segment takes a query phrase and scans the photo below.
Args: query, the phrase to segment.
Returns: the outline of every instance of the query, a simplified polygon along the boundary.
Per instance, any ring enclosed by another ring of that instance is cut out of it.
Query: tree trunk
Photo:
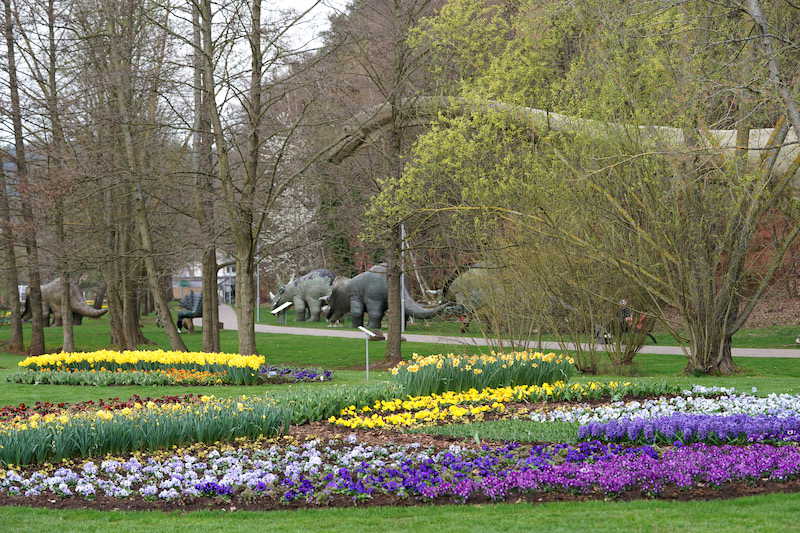
[[[10,320],[10,331],[9,338],[6,344],[6,350],[13,352],[21,352],[24,347],[23,343],[22,322],[20,311],[19,290],[19,277],[16,262],[15,241],[12,231],[10,212],[7,194],[7,184],[3,166],[4,158],[0,158],[0,232],[2,232],[2,242],[4,247],[5,277],[4,291],[8,300],[11,315]]]
[[[400,246],[399,229],[395,227],[390,233],[389,242],[386,251],[387,268],[388,312],[388,324],[386,340],[385,362],[394,366],[402,360],[401,340],[403,315],[401,303],[402,298],[401,281],[401,259],[399,253]]]
[[[205,251],[203,258],[203,319],[203,351],[211,353],[216,353],[220,351],[219,324],[219,307],[218,294],[217,271],[216,249],[213,247]]]
[[[209,125],[207,103],[204,96],[203,84],[205,77],[203,73],[207,65],[202,59],[202,34],[200,22],[200,8],[193,3],[193,34],[194,104],[195,118],[194,122],[192,163],[196,178],[196,212],[202,235],[205,243],[202,262],[203,326],[203,351],[213,353],[220,352],[218,306],[218,286],[215,235],[215,220],[211,174],[212,165],[211,144],[208,133]]]
[[[59,244],[61,256],[59,261],[60,265],[60,273],[62,281],[61,302],[62,336],[62,352],[70,353],[75,352],[73,318],[71,301],[70,282],[70,275],[66,255],[66,244],[64,228],[64,220],[63,205],[59,200],[59,204],[56,210],[57,240]]]
[[[731,303],[737,307],[729,312],[720,313],[715,318],[710,320],[705,317],[688,317],[687,320],[690,333],[690,351],[685,372],[692,375],[697,374],[726,375],[733,373],[737,370],[732,358],[731,346],[733,333],[736,333],[731,328],[735,324],[738,313],[738,299]]]
[[[28,292],[32,319],[31,338],[28,354],[33,355],[44,354],[44,326],[42,309],[41,284],[36,227],[30,200],[31,193],[28,180],[22,122],[22,116],[16,67],[14,38],[13,31],[14,22],[11,7],[11,0],[4,0],[5,24],[5,36],[7,48],[8,79],[11,99],[11,110],[15,141],[15,152],[18,188],[20,193],[21,211],[24,226],[23,230],[24,234],[23,240],[26,252],[29,288]]]
[[[252,255],[248,258],[246,252],[237,256],[236,267],[236,294],[239,344],[238,353],[245,355],[257,354],[255,336],[255,296],[254,261]]]

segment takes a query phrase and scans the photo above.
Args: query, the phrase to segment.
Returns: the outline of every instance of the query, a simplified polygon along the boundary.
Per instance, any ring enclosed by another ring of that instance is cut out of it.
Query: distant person
[[[609,344],[612,340],[614,334],[619,335],[621,339],[623,336],[632,332],[640,334],[643,332],[657,345],[657,340],[649,330],[647,321],[648,317],[643,313],[639,313],[635,320],[633,312],[630,308],[626,299],[621,299],[618,303],[619,306],[615,320],[611,328],[611,332],[600,329],[596,330],[596,337],[599,344]]]

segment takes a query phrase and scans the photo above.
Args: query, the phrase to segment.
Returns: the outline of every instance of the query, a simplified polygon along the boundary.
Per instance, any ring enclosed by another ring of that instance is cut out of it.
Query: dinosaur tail
[[[76,286],[72,285],[70,291],[70,302],[73,312],[84,317],[97,318],[107,313],[108,309],[97,309],[84,303],[83,298]]]
[[[447,306],[446,304],[441,304],[432,308],[427,308],[423,307],[415,301],[407,291],[404,291],[403,299],[405,312],[408,315],[418,319],[429,319],[443,312]]]
[[[106,309],[95,309],[81,301],[75,301],[74,298],[71,303],[72,310],[76,313],[82,316],[93,318],[98,318],[102,316],[109,311]]]

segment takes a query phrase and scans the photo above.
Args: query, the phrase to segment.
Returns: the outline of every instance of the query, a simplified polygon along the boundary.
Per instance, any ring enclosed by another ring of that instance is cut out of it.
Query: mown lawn
[[[223,511],[180,513],[71,510],[66,511],[28,508],[0,508],[0,518],[6,531],[143,532],[163,531],[168,532],[224,531],[228,533],[259,531],[281,532],[310,531],[350,533],[364,531],[404,531],[441,533],[470,531],[481,532],[497,531],[510,532],[545,531],[549,533],[581,531],[588,532],[670,532],[678,531],[719,533],[784,532],[797,530],[797,518],[800,514],[800,498],[795,494],[772,494],[761,496],[722,500],[686,502],[660,501],[608,502],[597,501],[536,504],[453,505],[259,512],[229,512]]]

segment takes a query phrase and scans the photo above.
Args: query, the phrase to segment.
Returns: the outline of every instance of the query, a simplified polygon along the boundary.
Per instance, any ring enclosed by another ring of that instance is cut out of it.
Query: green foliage
[[[421,433],[474,439],[478,441],[485,441],[546,442],[571,443],[577,442],[578,424],[555,422],[540,423],[527,420],[510,419],[504,420],[435,426],[431,426],[409,430],[410,433]]]
[[[372,385],[350,386],[334,386],[323,389],[317,389],[300,392],[289,392],[272,396],[276,403],[291,410],[291,423],[297,425],[326,419],[337,414],[346,407],[353,405],[360,407],[373,404],[377,401],[390,399],[403,396],[404,390],[398,385],[384,382]]]
[[[5,379],[10,383],[17,383],[33,385],[74,385],[97,386],[124,385],[149,386],[163,386],[176,384],[176,380],[168,375],[158,372],[150,373],[133,371],[116,373],[108,372],[82,372],[50,371],[46,372],[36,371],[23,371],[10,374]],[[187,385],[205,385],[198,379],[196,382],[183,383]]]
[[[494,55],[505,47],[507,34],[511,29],[511,25],[501,5],[488,5],[484,0],[453,0],[445,4],[436,16],[423,19],[419,26],[411,32],[409,43],[412,48],[426,50],[430,56],[428,73],[444,90],[448,90],[448,85],[454,79],[465,79],[483,71],[491,65]]]

